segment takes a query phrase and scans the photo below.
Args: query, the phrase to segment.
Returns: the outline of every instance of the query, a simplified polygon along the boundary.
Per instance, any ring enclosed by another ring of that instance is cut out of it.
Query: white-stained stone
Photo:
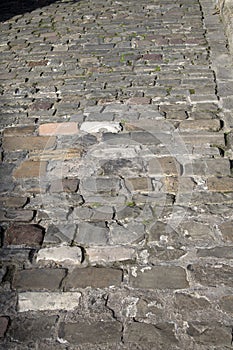
[[[115,122],[108,122],[104,121],[98,122],[91,121],[89,122],[83,122],[80,128],[80,130],[88,133],[93,133],[104,132],[117,133],[121,131],[121,127],[119,123]]]
[[[79,306],[79,300],[81,296],[81,293],[75,292],[60,292],[62,293],[56,292],[26,292],[22,293],[19,293],[18,300],[18,304],[19,312],[34,311],[57,310],[65,309],[66,310],[72,310]]]
[[[48,261],[65,262],[73,264],[80,264],[82,259],[82,250],[78,247],[60,246],[62,247],[56,247],[44,248],[40,250],[39,251],[37,257],[37,262],[44,261]]]

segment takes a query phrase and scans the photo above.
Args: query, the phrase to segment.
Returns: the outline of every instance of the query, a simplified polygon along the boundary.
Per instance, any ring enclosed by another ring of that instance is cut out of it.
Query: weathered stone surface
[[[219,304],[221,308],[223,311],[228,313],[231,314],[233,313],[233,296],[231,295],[227,295],[223,297],[222,297],[219,302]]]
[[[78,231],[75,240],[78,244],[83,244],[86,246],[99,245],[103,245],[107,243],[108,241],[108,233],[109,231],[107,227],[103,227],[99,226],[94,223],[87,223],[83,222],[78,225]]]
[[[221,16],[222,16],[226,30],[227,36],[228,36],[228,40],[231,52],[233,52],[233,32],[232,15],[233,11],[232,4],[231,0],[218,0],[219,7]]]
[[[163,157],[159,158],[155,158],[150,160],[149,165],[149,174],[152,175],[180,175],[180,165],[175,158],[171,157]]]
[[[26,319],[19,316],[12,320],[11,325],[9,329],[9,334],[12,339],[21,342],[32,340],[39,340],[45,338],[49,338],[53,337],[54,332],[55,328],[55,324],[58,318],[57,316],[41,316],[37,318],[28,318]]]
[[[171,344],[177,343],[177,340],[174,334],[174,325],[171,323],[163,323],[154,325],[145,323],[135,322],[127,325],[124,336],[124,341],[128,343],[134,342],[139,343],[155,344],[159,346],[165,343],[168,347]]]
[[[35,214],[32,210],[21,209],[15,210],[17,209],[9,209],[7,210],[0,210],[0,221],[4,221],[23,222],[31,222]]]
[[[18,304],[19,312],[35,311],[58,310],[73,310],[79,306],[79,301],[81,294],[77,292],[55,293],[57,292],[27,292],[23,293],[19,293],[18,298]]]
[[[23,137],[15,136],[13,137],[4,137],[3,142],[3,147],[5,151],[29,150],[39,150],[43,151],[44,150],[53,148],[55,144],[55,137],[51,137],[27,136]]]
[[[78,247],[71,247],[61,246],[63,247],[58,247],[44,248],[39,250],[36,260],[39,262],[53,261],[59,263],[63,263],[61,262],[78,265],[81,264],[82,258],[82,250]]]
[[[59,338],[63,339],[75,344],[92,344],[111,343],[120,342],[122,334],[122,327],[121,323],[117,322],[112,322],[101,321],[89,323],[85,322],[71,323],[61,323],[59,331]]]
[[[82,148],[78,147],[76,148],[69,148],[50,150],[45,150],[42,152],[38,153],[38,151],[32,151],[29,153],[29,157],[31,161],[39,162],[40,161],[67,161],[72,159],[72,160],[76,159],[76,163],[81,156],[83,151]]]
[[[88,248],[87,247],[86,252],[88,256],[88,259],[90,263],[107,263],[116,261],[120,261],[131,260],[135,258],[135,251],[133,248],[120,246],[116,246],[112,247],[96,247]]]
[[[79,180],[77,179],[67,178],[63,178],[65,179],[52,181],[52,182],[50,186],[50,192],[60,192],[65,191],[63,192],[73,193],[77,191],[78,189],[79,184]]]
[[[231,177],[210,177],[212,178],[208,178],[207,183],[208,188],[210,191],[217,192],[233,192],[233,178]]]
[[[127,178],[127,180],[125,182],[126,186],[128,189],[128,190],[132,192],[132,191],[149,192],[153,190],[151,179],[146,177],[141,177],[135,178],[135,177],[133,178]]]
[[[28,247],[38,247],[42,244],[44,235],[44,230],[42,227],[31,224],[24,224],[26,225],[18,224],[12,224],[6,231],[4,237],[4,246],[15,245],[22,245]]]
[[[217,346],[218,345],[222,345],[222,346],[231,344],[231,339],[232,337],[231,332],[231,328],[230,326],[226,326],[220,323],[213,322],[209,323],[203,323],[193,322],[188,324],[187,334],[191,336],[198,344],[208,344],[209,346],[213,345]]]
[[[66,122],[62,123],[53,123],[41,124],[39,127],[39,135],[44,136],[51,135],[49,136],[62,135],[74,135],[78,133],[79,132],[77,123],[73,122]]]
[[[186,175],[211,176],[222,176],[226,176],[230,175],[230,164],[228,160],[226,159],[208,159],[204,160],[194,160],[191,164],[187,164],[185,167],[184,171]]]
[[[110,236],[109,243],[112,245],[117,245],[135,243],[139,242],[143,240],[145,236],[145,229],[143,224],[139,223],[130,222],[123,225],[121,225],[113,223],[110,227]]]
[[[23,125],[21,126],[13,127],[9,127],[4,129],[4,136],[15,136],[13,137],[20,136],[31,135],[33,134],[35,130],[35,126],[31,125]]]
[[[113,133],[117,133],[121,131],[121,127],[119,123],[115,122],[108,122],[104,121],[96,122],[92,121],[94,122],[89,121],[91,122],[85,122],[81,124],[80,130],[89,133],[108,132]]]
[[[135,288],[150,289],[180,289],[187,288],[189,285],[186,277],[186,273],[184,269],[179,267],[163,266],[158,266],[154,267],[146,267],[143,269],[138,269],[135,273],[132,269],[130,277],[130,285]]]
[[[95,288],[105,288],[111,286],[120,286],[123,277],[122,270],[118,269],[110,268],[104,268],[89,267],[85,268],[77,268],[72,271],[68,276],[65,283],[66,290],[70,290],[80,288],[92,287]]]
[[[165,223],[161,221],[157,221],[156,223],[151,226],[149,230],[149,234],[148,241],[150,242],[154,242],[158,241],[163,240],[167,237],[168,239],[168,236],[170,240],[174,240],[178,235],[176,231],[168,224]]]
[[[41,269],[29,269],[25,270],[17,271],[14,276],[12,285],[14,289],[21,290],[30,291],[51,290],[51,291],[59,289],[62,282],[66,274],[66,269],[57,268],[55,269],[43,268]]]
[[[225,247],[218,247],[206,249],[198,249],[197,252],[197,256],[200,257],[213,257],[227,259],[232,259],[233,257],[233,247],[231,246],[227,246]]]
[[[202,285],[211,287],[224,286],[232,287],[233,285],[233,279],[232,275],[233,269],[232,267],[225,264],[219,264],[214,265],[210,264],[201,265],[193,264],[188,266],[188,270],[189,270],[193,279],[198,283]]]
[[[213,229],[210,224],[196,221],[195,220],[191,220],[187,221],[182,221],[179,227],[183,235],[187,238],[195,240],[208,240],[212,238],[214,238],[214,234]]]
[[[207,300],[207,298],[190,294],[180,293],[176,293],[175,296],[174,305],[176,309],[183,313],[187,314],[191,312],[194,312],[198,310],[204,310],[210,307],[211,303]]]
[[[223,222],[220,226],[219,224],[219,229],[221,233],[224,240],[228,241],[233,242],[233,221],[225,221],[227,222]]]
[[[27,197],[21,197],[11,196],[8,196],[4,197],[0,197],[0,202],[2,205],[3,206],[7,208],[21,208],[27,203],[28,199]]]
[[[72,241],[74,237],[76,230],[76,224],[70,223],[56,223],[58,224],[53,224],[48,226],[47,230],[44,237],[44,243],[60,244],[65,242],[70,244]]]
[[[182,131],[192,131],[194,132],[202,130],[211,131],[219,131],[220,127],[220,121],[216,119],[211,119],[213,120],[185,120],[180,123],[179,128]]]
[[[7,330],[9,322],[9,318],[8,317],[0,316],[0,338],[3,338]]]
[[[167,247],[163,248],[158,246],[153,246],[149,249],[148,254],[148,261],[153,265],[159,264],[157,263],[160,261],[167,261],[176,260],[185,255],[186,253],[186,251],[182,249],[177,249],[173,247]],[[167,239],[164,236],[165,240]]]
[[[46,173],[47,166],[47,162],[45,161],[35,161],[25,160],[25,161],[21,163],[19,167],[14,170],[13,175],[16,178],[30,178],[44,176]]]

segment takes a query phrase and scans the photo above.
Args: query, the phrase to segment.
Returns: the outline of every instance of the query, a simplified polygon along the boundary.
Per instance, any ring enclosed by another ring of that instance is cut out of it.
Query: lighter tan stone
[[[30,152],[29,157],[32,160],[36,161],[41,160],[39,161],[54,160],[67,160],[76,158],[80,158],[82,154],[82,149],[80,148],[76,148],[78,149],[60,149],[48,151],[43,151],[42,153],[34,152]]]
[[[56,139],[55,137],[32,136],[19,137],[19,136],[14,137],[12,136],[6,137],[4,137],[3,142],[3,147],[5,151],[29,150],[39,150],[50,149],[54,147]]]
[[[47,162],[43,161],[35,161],[27,160],[20,164],[20,166],[16,169],[14,170],[13,175],[16,178],[31,178],[36,177],[43,176],[46,174]]]
[[[79,130],[78,131],[78,126],[76,122],[66,122],[62,123],[51,123],[43,124],[39,126],[39,135],[44,135],[42,136],[49,135],[68,135],[77,134]]]
[[[106,263],[110,262],[119,261],[132,260],[135,256],[135,251],[133,248],[129,248],[120,246],[115,246],[113,247],[96,247],[88,248],[87,247],[86,252],[89,258],[90,263],[95,263],[106,262]]]
[[[199,130],[206,131],[219,131],[220,129],[220,121],[216,119],[211,119],[213,120],[185,120],[180,123],[179,129],[182,131],[201,131]]]
[[[208,178],[207,182],[208,188],[210,191],[217,192],[233,192],[233,178],[231,177],[211,177],[213,178]]]
[[[79,300],[81,296],[81,293],[75,292],[67,292],[63,293],[55,292],[26,292],[22,293],[19,293],[18,300],[18,304],[19,312],[35,311],[58,310],[73,310],[79,306]]]

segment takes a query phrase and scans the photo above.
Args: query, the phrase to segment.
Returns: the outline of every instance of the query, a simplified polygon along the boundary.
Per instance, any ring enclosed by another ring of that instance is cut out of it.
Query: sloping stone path
[[[24,0],[0,4],[1,29],[0,33],[1,69],[0,80],[1,108],[0,219],[1,223],[0,276],[0,350],[15,350],[187,350],[223,350],[232,348],[233,310],[233,180],[232,176],[233,156],[233,67],[222,23],[213,0],[129,0],[31,1],[30,6]]]

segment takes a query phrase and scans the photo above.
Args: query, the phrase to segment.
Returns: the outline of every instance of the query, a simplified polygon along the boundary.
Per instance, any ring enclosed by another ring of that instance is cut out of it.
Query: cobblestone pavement
[[[31,2],[32,8],[27,8],[22,1],[10,2],[12,9],[3,9],[0,35],[1,67],[0,81],[1,105],[1,196],[0,339],[0,350],[16,350],[223,350],[232,348],[233,306],[233,211],[233,180],[232,176],[233,154],[232,112],[233,106],[233,70],[227,42],[214,0],[118,0]]]

